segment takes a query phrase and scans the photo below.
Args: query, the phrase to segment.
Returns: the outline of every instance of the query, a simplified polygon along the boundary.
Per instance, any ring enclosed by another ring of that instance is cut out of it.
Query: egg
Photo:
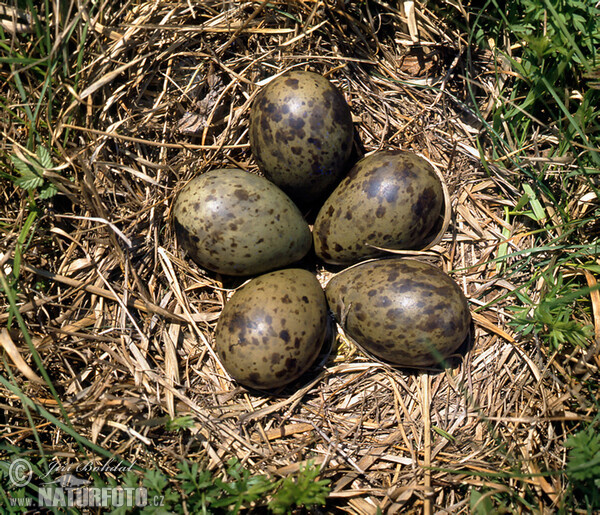
[[[367,261],[346,269],[334,276],[327,284],[325,290],[327,299],[334,316],[346,335],[366,351],[391,364],[408,367],[424,367],[437,365],[459,348],[469,334],[471,318],[467,300],[456,282],[439,268],[430,264],[410,259],[392,258]]]
[[[218,169],[203,174],[191,180],[180,192],[173,206],[174,225],[179,242],[195,262],[200,266],[211,271],[234,276],[252,275],[283,267],[300,260],[310,250],[312,243],[310,229],[298,208],[286,194],[265,178],[239,169]]]
[[[283,386],[294,381],[310,368],[319,354],[327,332],[327,306],[323,290],[319,282],[313,274],[303,269],[291,268],[262,275],[251,280],[237,290],[226,304],[218,320],[215,336],[215,349],[224,367],[235,380],[242,384],[256,389],[267,390]]]
[[[255,99],[251,108],[249,137],[252,153],[262,173],[300,204],[309,204],[335,185],[347,170],[346,165],[352,149],[353,129],[351,112],[343,96],[335,86],[319,74],[303,71],[290,71],[276,78],[263,87]]]
[[[313,229],[314,248],[317,255],[326,262],[334,264],[350,264],[385,254],[381,248],[394,250],[417,249],[425,242],[442,216],[444,193],[441,181],[432,166],[424,159],[411,152],[399,151],[380,151],[363,158],[357,163],[326,200],[317,215]]]

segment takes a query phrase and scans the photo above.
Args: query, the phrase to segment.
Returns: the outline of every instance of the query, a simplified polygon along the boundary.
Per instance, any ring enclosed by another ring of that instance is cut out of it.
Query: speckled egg
[[[471,318],[467,301],[458,285],[440,269],[432,265],[411,259],[392,258],[367,261],[342,271],[331,279],[325,289],[329,305],[345,334],[366,351],[392,364],[409,367],[424,367],[438,364],[458,349],[468,336]]]
[[[352,148],[353,132],[351,112],[342,94],[327,79],[315,73],[302,71],[290,71],[274,79],[260,91],[252,105],[250,116],[250,141],[252,153],[262,173],[281,188],[297,202],[307,204],[335,185],[347,170],[346,165]]]
[[[235,380],[244,385],[258,389],[271,389],[283,386],[295,380],[308,370],[319,354],[327,331],[327,307],[323,289],[314,275],[304,269],[286,269],[269,273],[253,279],[237,290],[226,304],[219,318],[215,334],[215,348],[224,367]]]
[[[380,256],[386,253],[374,247],[397,250],[406,249],[418,249],[429,235],[442,215],[444,195],[441,181],[431,165],[424,159],[410,152],[398,151],[384,151],[374,153],[360,160],[340,183],[325,202],[318,214],[313,229],[315,253],[326,262],[336,264],[352,264],[367,258]]]
[[[224,274],[237,276],[257,274],[288,265],[302,258],[310,249],[312,244],[310,230],[297,207],[286,194],[265,178],[237,169],[220,169],[208,172],[193,179],[182,189],[175,202],[173,209],[174,225],[179,241],[194,261],[203,268]]]

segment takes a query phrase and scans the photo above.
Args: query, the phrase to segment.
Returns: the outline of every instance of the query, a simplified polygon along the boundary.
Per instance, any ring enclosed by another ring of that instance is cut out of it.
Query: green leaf
[[[569,437],[565,442],[565,447],[570,448],[568,455],[567,475],[572,479],[578,481],[595,480],[600,480],[600,434],[595,431],[592,425],[576,434]]]
[[[546,218],[546,214],[544,209],[541,203],[538,199],[532,187],[528,184],[523,184],[523,188],[526,194],[529,198],[529,203],[532,209],[535,216],[535,220],[539,222]]]
[[[456,441],[455,437],[450,434],[442,429],[432,425],[431,428],[432,429],[441,436],[451,442],[455,442]]]
[[[144,474],[143,484],[145,487],[158,493],[162,492],[167,486],[168,486],[169,482],[165,475],[161,471],[157,470],[149,470]]]
[[[29,175],[23,175],[22,177],[18,178],[14,181],[16,185],[28,191],[30,191],[40,187],[44,184],[44,179],[33,174]]]
[[[297,477],[288,477],[283,480],[280,487],[269,504],[269,507],[273,513],[280,514],[289,513],[294,506],[298,507],[316,505],[325,505],[327,497],[330,491],[329,483],[329,479],[316,480],[320,473],[320,467],[314,465],[314,461],[309,461],[304,468],[299,469]]]
[[[49,169],[53,168],[53,163],[49,152],[47,148],[42,145],[37,147],[37,151],[36,153],[40,162],[41,166],[45,169]]]
[[[40,190],[39,194],[39,198],[43,200],[48,199],[54,196],[58,193],[58,191],[55,185],[49,182]]]
[[[520,198],[512,211],[517,212],[519,211],[529,202],[530,198],[525,192]]]
[[[165,426],[168,431],[180,431],[180,430],[194,427],[195,423],[194,418],[190,415],[186,415],[172,419],[167,420]]]
[[[470,508],[472,513],[479,515],[487,515],[495,512],[494,505],[489,494],[483,494],[479,491],[472,489],[470,497]]]
[[[29,163],[14,155],[11,155],[10,157],[14,167],[20,174],[24,176],[37,175],[37,170]]]

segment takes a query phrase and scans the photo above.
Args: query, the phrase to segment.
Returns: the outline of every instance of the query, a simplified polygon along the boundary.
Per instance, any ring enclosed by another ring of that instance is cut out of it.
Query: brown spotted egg
[[[237,276],[258,274],[293,263],[306,255],[312,244],[310,229],[297,207],[285,193],[265,178],[239,169],[221,169],[208,172],[193,179],[182,189],[175,202],[173,209],[174,224],[178,239],[193,260],[203,268],[224,274]]]
[[[315,253],[326,262],[336,264],[352,264],[371,257],[381,256],[386,252],[375,247],[395,250],[408,249],[418,249],[429,235],[442,215],[444,195],[441,181],[432,166],[424,159],[410,152],[398,151],[384,151],[374,153],[360,160],[340,183],[324,203],[318,214],[313,227]]]
[[[335,317],[347,336],[368,352],[392,364],[409,367],[424,367],[438,364],[458,349],[469,334],[471,317],[467,301],[458,285],[440,269],[432,265],[411,259],[392,258],[367,261],[344,270],[333,277],[325,287],[328,303]]]
[[[252,153],[263,174],[301,204],[308,204],[335,185],[346,171],[346,165],[352,148],[353,128],[351,112],[342,94],[324,77],[315,73],[303,71],[290,71],[269,82],[258,94],[251,108],[249,134]]]
[[[327,332],[327,307],[323,289],[314,275],[304,269],[284,269],[256,277],[238,289],[226,304],[219,318],[215,334],[215,348],[224,367],[235,380],[244,385],[258,389],[271,389],[283,386],[295,380],[308,370],[318,356]]]

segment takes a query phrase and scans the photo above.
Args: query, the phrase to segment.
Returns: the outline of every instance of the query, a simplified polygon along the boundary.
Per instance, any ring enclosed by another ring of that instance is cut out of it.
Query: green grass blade
[[[589,154],[596,165],[600,167],[600,156],[597,150],[592,149],[593,146],[588,139],[585,133],[573,117],[552,86],[545,77],[540,78],[567,119],[572,127],[581,138],[584,145],[590,148]]]
[[[552,15],[552,21],[556,23],[561,30],[563,35],[567,40],[571,46],[573,51],[576,53],[585,69],[587,73],[591,72],[592,68],[586,58],[581,51],[575,40],[571,34],[569,30],[564,23],[562,18],[549,0],[543,0],[545,5],[548,10]]]

